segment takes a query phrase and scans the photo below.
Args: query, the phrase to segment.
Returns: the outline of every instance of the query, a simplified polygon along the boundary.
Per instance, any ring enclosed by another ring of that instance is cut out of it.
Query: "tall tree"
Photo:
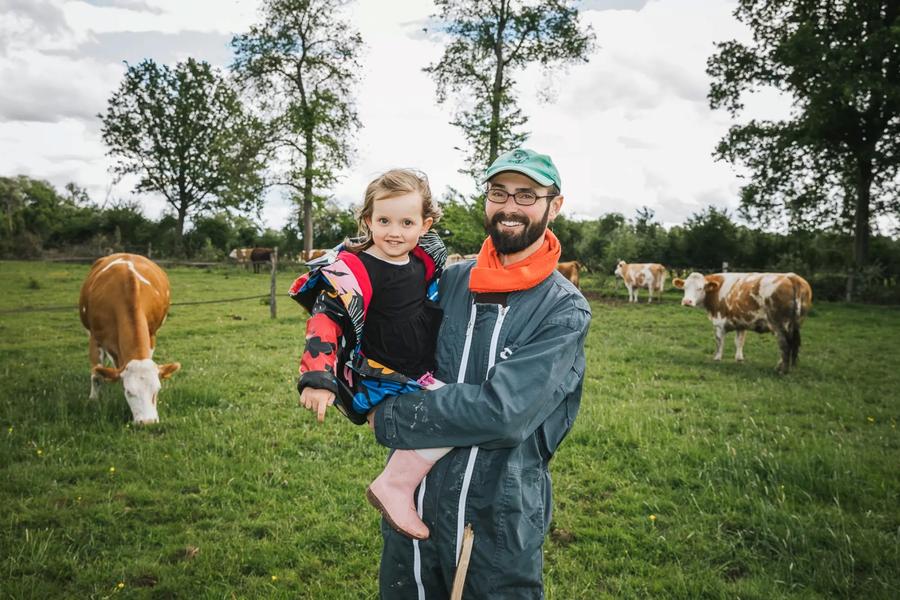
[[[116,161],[112,170],[120,177],[132,173],[139,177],[135,190],[160,193],[177,214],[176,241],[180,248],[186,218],[200,212],[229,207],[244,209],[259,208],[261,201],[264,138],[261,122],[245,111],[233,86],[207,63],[189,59],[171,68],[148,59],[128,68],[120,88],[109,98],[107,112],[101,116],[103,138]]]
[[[514,93],[515,73],[536,62],[546,67],[585,61],[593,49],[594,35],[591,27],[581,28],[578,11],[570,0],[547,0],[540,2],[527,2],[523,0],[436,0],[438,28],[450,38],[441,60],[425,69],[436,80],[438,102],[443,103],[452,95],[461,101],[452,123],[462,129],[468,143],[466,172],[474,175],[479,173],[501,153],[520,145],[529,135],[522,130],[528,119],[518,107]]]
[[[287,185],[296,191],[302,205],[304,246],[307,251],[314,247],[313,213],[317,198],[328,197],[320,191],[336,183],[339,171],[350,164],[352,157],[351,138],[360,125],[351,94],[360,68],[357,58],[362,45],[362,37],[341,19],[340,11],[348,3],[343,0],[265,0],[262,7],[262,22],[251,27],[249,32],[235,37],[232,42],[236,57],[232,67],[257,97],[261,110],[273,121],[275,132],[273,142],[286,168],[276,178],[276,183]]]
[[[743,44],[733,40],[718,44],[718,51],[708,60],[707,71],[713,80],[709,95],[711,107],[727,109],[734,118],[742,111],[744,94],[768,86],[789,95],[793,101],[790,118],[782,120],[756,120],[733,126],[716,148],[718,157],[747,167],[751,180],[742,190],[742,213],[753,219],[786,218],[795,227],[834,225],[853,232],[854,264],[848,277],[847,298],[853,299],[859,276],[868,262],[871,221],[879,215],[900,215],[898,172],[900,162],[900,1],[888,0],[739,0],[734,16],[752,29],[753,43]]]

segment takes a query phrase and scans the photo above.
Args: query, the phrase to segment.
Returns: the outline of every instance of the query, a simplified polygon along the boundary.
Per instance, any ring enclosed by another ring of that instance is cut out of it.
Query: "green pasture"
[[[376,598],[380,542],[377,513],[364,501],[364,487],[378,473],[386,454],[367,431],[331,413],[323,426],[297,407],[294,383],[306,315],[284,296],[291,276],[279,275],[279,319],[259,300],[174,307],[159,336],[156,362],[180,361],[184,368],[162,387],[159,426],[133,428],[120,384],[104,386],[99,402],[88,401],[87,339],[74,308],[87,265],[1,262],[0,281],[0,598]],[[799,369],[784,378],[773,373],[778,353],[773,336],[748,335],[745,364],[733,363],[733,336],[729,336],[723,363],[712,363],[713,329],[702,312],[678,306],[679,293],[669,291],[661,305],[628,305],[608,287],[590,294],[594,311],[581,415],[551,465],[555,494],[554,517],[545,547],[545,589],[549,599],[644,598],[896,598],[900,596],[900,316],[898,308],[817,303],[804,328]],[[225,268],[207,270],[170,268],[174,302],[238,297],[268,292],[269,277]],[[72,306],[69,310],[33,313],[9,310],[44,306]]]

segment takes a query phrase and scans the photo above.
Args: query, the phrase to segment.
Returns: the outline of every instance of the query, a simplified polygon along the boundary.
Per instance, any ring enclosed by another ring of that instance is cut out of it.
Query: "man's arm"
[[[374,419],[376,437],[382,445],[395,448],[420,448],[479,445],[488,448],[513,447],[527,439],[577,385],[584,373],[583,346],[590,319],[589,312],[577,308],[575,317],[556,320],[552,319],[510,357],[496,364],[482,384],[449,384],[435,391],[413,393],[387,399],[375,410]]]

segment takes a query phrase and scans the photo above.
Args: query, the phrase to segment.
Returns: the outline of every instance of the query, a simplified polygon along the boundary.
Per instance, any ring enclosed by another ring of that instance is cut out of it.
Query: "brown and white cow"
[[[250,258],[253,248],[235,248],[229,253],[229,257],[235,260],[238,264],[245,265],[249,265]]]
[[[615,270],[615,276],[622,278],[629,295],[629,302],[638,302],[638,293],[640,288],[648,288],[648,303],[652,302],[655,291],[660,302],[661,300],[667,274],[664,266],[657,263],[637,263],[629,264],[620,259]]]
[[[776,335],[781,353],[781,358],[776,368],[779,372],[786,373],[797,364],[801,340],[800,327],[811,307],[812,291],[807,281],[794,273],[722,273],[705,276],[694,271],[685,279],[674,279],[673,284],[684,291],[682,305],[705,308],[714,328],[717,345],[714,360],[722,360],[725,332],[736,331],[736,361],[744,361],[743,348],[747,330],[753,330],[759,333],[772,332]]]
[[[89,355],[91,367],[91,399],[97,399],[101,379],[108,381],[122,380],[126,398],[136,423],[158,423],[157,396],[161,386],[160,380],[168,378],[180,368],[180,363],[158,365],[152,360],[158,329],[165,321],[170,303],[170,291],[168,278],[161,268],[145,257],[131,254],[118,253],[96,260],[80,290],[79,311],[82,323],[89,333]],[[102,365],[105,359],[110,359],[115,367]]]
[[[330,251],[326,249],[313,249],[308,252],[304,251],[300,251],[297,256],[296,262],[308,262],[315,259],[323,256]]]
[[[577,287],[580,289],[579,279],[582,266],[581,262],[577,261],[559,262],[557,266],[557,270]]]

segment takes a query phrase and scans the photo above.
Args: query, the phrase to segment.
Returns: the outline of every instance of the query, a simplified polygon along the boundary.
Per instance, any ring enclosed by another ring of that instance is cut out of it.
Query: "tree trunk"
[[[853,264],[848,278],[846,300],[850,302],[857,298],[862,288],[862,271],[868,264],[871,209],[870,205],[872,180],[873,180],[871,160],[867,157],[858,159],[857,175],[856,200],[854,227],[854,249]]]
[[[182,201],[178,207],[177,214],[176,235],[174,252],[177,257],[184,257],[184,227],[188,206],[186,202]]]
[[[494,49],[496,64],[491,101],[491,119],[489,135],[489,153],[486,166],[492,164],[496,159],[499,153],[499,133],[501,98],[503,91],[503,39],[506,22],[506,3],[502,2],[501,13],[498,20]]]
[[[307,130],[305,134],[306,149],[305,154],[304,188],[303,195],[303,247],[308,257],[313,247],[313,179],[314,155],[314,130]]]

